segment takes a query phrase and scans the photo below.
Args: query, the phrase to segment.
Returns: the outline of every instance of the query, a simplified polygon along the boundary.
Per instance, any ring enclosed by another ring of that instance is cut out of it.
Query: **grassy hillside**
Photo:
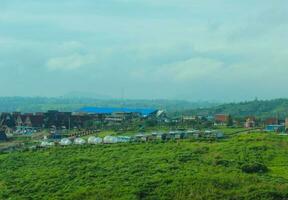
[[[281,199],[288,198],[288,138],[264,133],[254,133],[256,134],[234,136],[230,134],[228,139],[221,141],[188,141],[161,143],[131,144],[124,144],[58,148],[25,152],[17,152],[0,155],[0,199],[139,199]]]
[[[275,117],[277,116],[281,118],[284,118],[288,116],[288,99],[276,99],[274,100],[259,100],[237,103],[235,103],[225,104],[209,108],[207,108],[191,110],[184,111],[185,114],[194,114],[213,115],[219,113],[225,113],[230,114],[234,116],[242,117],[251,116],[251,115],[264,118],[269,117]]]

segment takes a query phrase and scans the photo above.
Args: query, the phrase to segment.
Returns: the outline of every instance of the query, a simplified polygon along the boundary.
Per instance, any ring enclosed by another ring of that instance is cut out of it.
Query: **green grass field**
[[[164,143],[160,142],[150,143],[119,144],[111,145],[58,147],[40,150],[23,152],[15,152],[7,154],[0,154],[0,199],[100,199],[205,199],[288,199],[288,137],[265,133],[259,133],[236,135],[231,135],[232,130],[226,130],[230,137],[220,141],[172,141]]]

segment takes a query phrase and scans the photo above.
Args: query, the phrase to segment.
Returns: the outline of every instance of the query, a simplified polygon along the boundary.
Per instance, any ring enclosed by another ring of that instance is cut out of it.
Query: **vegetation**
[[[210,107],[216,105],[215,103],[203,102],[193,102],[173,100],[136,100],[106,99],[84,98],[72,98],[68,97],[58,98],[32,97],[0,97],[0,112],[12,112],[16,111],[23,112],[38,112],[50,110],[70,111],[74,111],[86,106],[111,107],[126,107],[135,108],[139,107],[144,108],[150,108],[163,109],[174,112],[189,109],[194,109],[202,107]]]
[[[288,114],[288,99],[262,100],[257,100],[238,103],[232,103],[220,105],[216,103],[202,102],[195,102],[171,100],[123,100],[117,99],[111,100],[87,98],[55,98],[33,97],[0,97],[0,112],[12,112],[16,111],[27,112],[35,112],[46,111],[51,109],[65,111],[74,111],[84,106],[114,107],[129,107],[133,108],[138,107],[147,107],[167,110],[170,117],[186,115],[213,115],[218,113],[224,113],[239,117],[251,116],[251,115],[263,118],[277,116],[284,119]]]
[[[234,130],[225,128],[228,134],[227,139],[219,141],[191,141],[187,140],[181,141],[121,144],[110,145],[88,146],[55,147],[50,149],[33,150],[22,152],[15,152],[7,154],[0,154],[0,199],[109,199],[288,199],[288,137],[265,133],[233,134]]]
[[[266,167],[264,164],[260,163],[246,163],[244,164],[243,164],[241,168],[243,172],[248,173],[264,173],[268,171],[267,165]]]
[[[288,99],[276,99],[274,100],[257,100],[238,103],[233,103],[220,105],[208,108],[195,109],[193,110],[188,111],[184,111],[185,114],[209,115],[213,115],[219,113],[229,114],[233,116],[242,117],[251,116],[255,116],[263,118],[270,117],[276,117],[285,118],[288,114]]]

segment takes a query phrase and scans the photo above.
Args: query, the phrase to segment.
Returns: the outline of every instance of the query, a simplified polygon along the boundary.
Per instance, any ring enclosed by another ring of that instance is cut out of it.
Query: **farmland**
[[[226,129],[225,132],[229,133],[227,139],[216,141],[196,141],[190,140],[161,142],[117,144],[110,145],[55,147],[54,148],[5,154],[0,154],[0,199],[221,199],[281,199],[288,198],[288,156],[288,138],[270,133],[255,133],[236,135],[230,134],[234,131]]]

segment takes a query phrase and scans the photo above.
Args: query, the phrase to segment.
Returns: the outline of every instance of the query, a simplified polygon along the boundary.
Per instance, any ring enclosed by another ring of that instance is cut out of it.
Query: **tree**
[[[231,115],[228,115],[227,124],[228,128],[229,127],[233,126],[233,120]]]

